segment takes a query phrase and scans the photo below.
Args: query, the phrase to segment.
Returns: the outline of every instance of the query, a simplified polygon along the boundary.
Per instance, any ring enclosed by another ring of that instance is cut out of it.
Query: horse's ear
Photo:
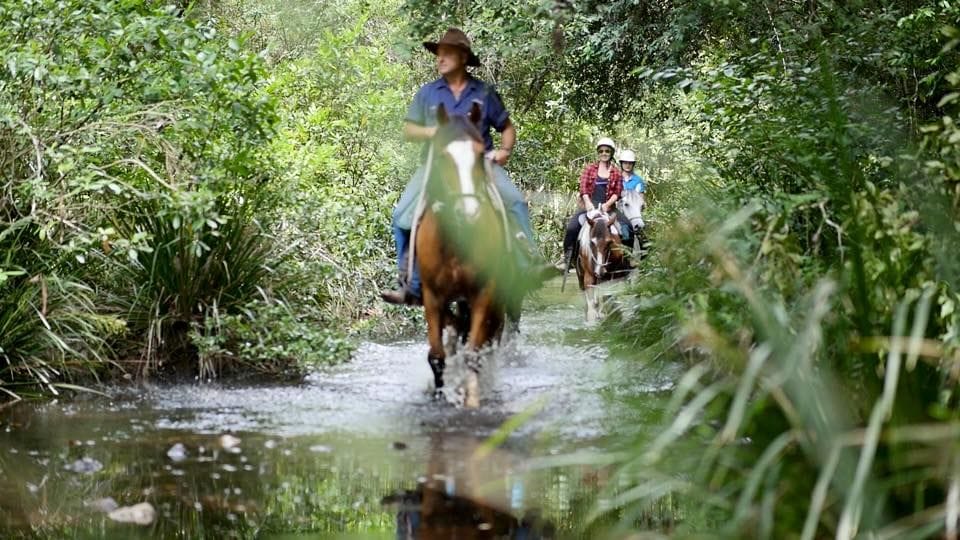
[[[479,126],[482,116],[482,112],[479,102],[474,101],[468,115],[469,120],[475,125]]]
[[[437,112],[437,120],[439,125],[444,125],[448,123],[449,119],[445,106],[442,103],[438,105]]]

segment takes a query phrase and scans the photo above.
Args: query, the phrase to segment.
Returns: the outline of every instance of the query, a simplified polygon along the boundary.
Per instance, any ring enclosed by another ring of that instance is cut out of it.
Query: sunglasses
[[[612,152],[612,150],[606,149],[599,149],[598,152],[600,154],[611,154]]]

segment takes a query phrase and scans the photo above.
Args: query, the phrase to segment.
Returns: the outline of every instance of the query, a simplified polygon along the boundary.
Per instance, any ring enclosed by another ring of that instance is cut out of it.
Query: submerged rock
[[[229,434],[225,434],[220,436],[218,440],[221,447],[225,450],[229,450],[236,447],[241,443],[241,439]]]
[[[86,502],[85,505],[90,508],[96,511],[109,514],[119,507],[118,503],[111,497],[104,498],[101,498]]]
[[[68,470],[82,474],[92,474],[100,471],[103,467],[102,463],[90,457],[84,457],[65,467]]]
[[[111,520],[122,523],[133,523],[139,525],[149,525],[156,519],[156,513],[154,508],[148,501],[134,505],[125,507],[121,507],[108,513],[108,516]]]
[[[182,443],[176,443],[168,450],[166,455],[174,462],[178,462],[182,461],[186,459],[188,455],[186,448]]]

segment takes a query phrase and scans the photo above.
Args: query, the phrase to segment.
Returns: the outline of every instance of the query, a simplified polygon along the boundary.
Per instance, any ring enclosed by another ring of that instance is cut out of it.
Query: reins
[[[410,242],[408,250],[407,272],[408,280],[413,276],[415,256],[416,254],[416,237],[418,230],[419,220],[424,210],[426,199],[426,187],[432,170],[433,152],[433,141],[429,146],[425,169],[422,182],[419,199],[414,213],[411,231]]]
[[[509,223],[504,203],[498,189],[496,188],[493,170],[493,161],[484,157],[484,169],[486,173],[488,182],[487,187],[495,207],[500,214],[505,240],[506,252],[512,252],[512,244],[509,229]]]

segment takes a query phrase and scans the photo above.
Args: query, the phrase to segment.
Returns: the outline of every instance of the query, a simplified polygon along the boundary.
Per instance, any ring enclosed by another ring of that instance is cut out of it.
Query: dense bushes
[[[5,364],[0,386],[70,380],[71,372],[102,369],[107,359],[139,359],[142,374],[154,370],[162,359],[184,358],[187,372],[196,371],[196,353],[187,335],[212,312],[232,312],[259,294],[269,297],[278,284],[271,279],[278,252],[270,236],[288,194],[266,145],[276,134],[276,101],[264,91],[265,64],[236,40],[220,36],[213,25],[184,18],[174,9],[143,2],[55,2],[38,0],[0,5],[0,47],[6,62],[0,78],[0,164],[3,173],[0,213],[3,222],[0,302],[7,325],[0,337]]]
[[[673,419],[657,440],[640,442],[637,459],[624,464],[625,478],[641,478],[665,467],[684,472],[684,493],[729,537],[852,536],[857,533],[931,535],[956,526],[943,518],[944,498],[956,469],[951,459],[956,422],[957,283],[955,250],[958,209],[950,161],[957,144],[941,137],[949,129],[957,65],[955,31],[946,26],[956,20],[957,9],[941,3],[908,7],[868,1],[851,14],[837,8],[803,14],[782,6],[773,16],[770,37],[721,33],[724,39],[704,47],[694,60],[645,74],[661,92],[677,92],[657,81],[683,79],[684,99],[670,115],[691,118],[698,151],[723,185],[702,204],[680,212],[680,227],[659,233],[656,250],[623,307],[622,340],[657,351],[666,344],[694,366],[676,386]],[[694,439],[704,444],[704,454],[694,458],[666,450]],[[725,15],[732,28],[753,28],[748,12],[733,8]],[[649,503],[639,493],[622,501],[627,509]]]

